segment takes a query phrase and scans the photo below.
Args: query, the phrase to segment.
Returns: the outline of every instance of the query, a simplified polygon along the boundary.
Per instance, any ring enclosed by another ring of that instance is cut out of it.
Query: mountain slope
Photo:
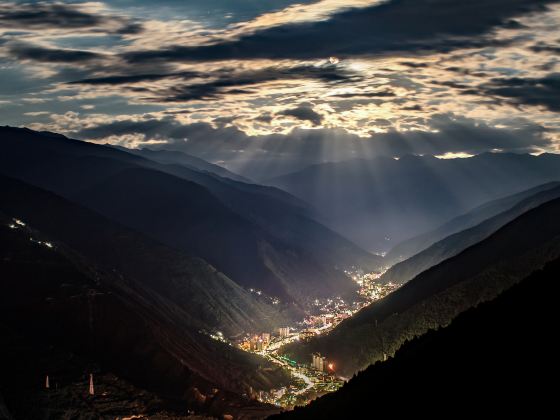
[[[234,392],[240,393],[251,386],[257,388],[274,386],[283,377],[268,367],[264,361],[213,340],[193,329],[186,310],[147,286],[120,277],[118,273],[103,271],[51,237],[0,214],[0,273],[2,292],[0,296],[0,328],[4,337],[2,349],[0,389],[12,414],[17,418],[42,418],[53,409],[73,409],[84,397],[87,374],[93,371],[106,375],[117,375],[112,384],[118,387],[131,384],[142,389],[132,389],[127,401],[141,401],[152,398],[140,391],[145,389],[164,400],[158,408],[164,409],[174,401],[181,401],[183,407],[187,406],[186,398],[197,388],[210,394],[212,387],[219,387],[235,410],[245,404]],[[76,394],[76,398],[49,398],[41,392],[47,374],[51,376],[53,389]],[[101,395],[84,408],[84,413],[95,405],[111,402]],[[83,386],[82,397],[76,387]],[[52,403],[62,404],[62,407],[51,407]],[[126,408],[139,408],[129,404]],[[101,382],[108,387],[106,379]]]
[[[470,246],[479,242],[509,222],[527,211],[553,199],[560,197],[560,187],[556,186],[537,193],[522,200],[510,209],[490,218],[475,226],[460,232],[451,235],[406,260],[396,264],[383,274],[380,279],[381,282],[390,282],[402,284],[410,280],[420,273],[437,264],[457,254]],[[549,187],[556,184],[547,184]]]
[[[546,154],[538,156],[501,153],[488,153],[464,159],[439,159],[428,156],[405,156],[397,160],[389,158],[362,159],[313,165],[301,171],[269,180],[268,184],[278,187],[312,204],[324,217],[323,222],[366,249],[377,252],[386,251],[404,240],[434,229],[446,221],[458,216],[481,204],[549,182],[560,180],[560,155]]]
[[[297,314],[288,312],[282,313],[278,307],[257,298],[243,289],[203,261],[167,247],[131,230],[117,224],[96,213],[48,192],[7,177],[0,176],[0,193],[4,199],[0,206],[0,211],[24,221],[67,245],[108,271],[115,271],[126,280],[149,287],[183,307],[189,309],[188,313],[193,327],[210,331],[221,330],[228,336],[250,331],[267,331],[285,323]]]
[[[157,150],[145,148],[141,149],[122,149],[129,152],[163,164],[179,164],[195,170],[217,175],[224,178],[228,178],[233,180],[247,183],[252,181],[242,176],[234,173],[221,166],[211,163],[199,158],[179,151],[165,150]]]
[[[486,239],[455,256],[420,274],[393,293],[363,309],[351,318],[341,323],[330,333],[305,344],[286,346],[285,352],[306,362],[312,352],[319,351],[334,361],[344,375],[349,375],[393,353],[407,340],[423,334],[429,329],[447,325],[455,316],[478,303],[491,299],[549,261],[560,256],[560,199],[555,199],[525,213],[503,227]]]
[[[0,156],[1,172],[57,193],[67,198],[89,206],[123,224],[141,231],[159,241],[191,253],[208,261],[242,287],[255,287],[288,303],[295,300],[301,303],[308,298],[337,295],[353,296],[355,286],[340,269],[349,266],[378,266],[379,260],[308,217],[299,200],[291,199],[289,195],[274,188],[255,186],[192,170],[180,165],[165,165],[112,148],[69,139],[50,133],[38,133],[23,129],[4,128],[0,131],[4,153]],[[277,214],[283,214],[282,218],[275,219]]]
[[[435,230],[427,232],[398,244],[388,252],[385,258],[386,263],[393,264],[404,260],[426,249],[437,242],[453,234],[470,228],[486,220],[512,208],[523,200],[543,191],[549,190],[560,185],[558,182],[551,182],[502,198],[489,202],[475,208],[460,216],[456,217],[440,226]]]
[[[338,391],[320,398],[309,405],[281,415],[271,417],[271,419],[304,419],[359,418],[368,410],[379,415],[397,415],[406,413],[447,418],[460,408],[461,413],[478,417],[481,413],[518,416],[523,413],[530,413],[528,417],[546,417],[550,411],[554,411],[554,390],[546,380],[547,372],[554,371],[558,364],[555,346],[549,342],[550,332],[555,330],[556,301],[555,284],[560,274],[560,260],[556,259],[540,271],[535,272],[493,300],[482,304],[458,316],[448,327],[430,332],[406,344],[387,362],[375,364],[353,378]]]

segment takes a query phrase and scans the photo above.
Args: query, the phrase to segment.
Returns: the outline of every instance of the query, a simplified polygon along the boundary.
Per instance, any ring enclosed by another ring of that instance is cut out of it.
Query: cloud
[[[366,92],[344,93],[332,95],[330,97],[347,99],[354,98],[380,98],[387,97],[385,98],[395,97],[396,95],[392,90],[388,89],[383,89],[385,90],[380,90],[372,92]]]
[[[515,104],[536,105],[540,105],[545,107],[552,111],[560,111],[560,73],[553,73],[541,78],[517,78],[496,79],[483,87],[487,93],[511,99]]]
[[[94,52],[77,50],[48,48],[24,44],[12,44],[9,49],[11,55],[21,60],[29,60],[41,62],[62,63],[73,63],[88,62],[101,59],[102,55]]]
[[[322,115],[313,110],[311,106],[303,104],[295,108],[285,110],[278,113],[280,115],[290,116],[302,121],[308,121],[316,125],[321,125],[323,119]]]
[[[176,72],[174,73],[152,74],[120,75],[116,75],[83,79],[67,83],[70,84],[95,85],[125,85],[149,81],[157,81],[168,78],[180,78],[185,79],[199,77],[202,75],[197,72]]]
[[[366,159],[381,156],[398,157],[411,154],[443,155],[451,153],[461,153],[476,154],[490,151],[533,152],[550,146],[551,142],[546,136],[543,128],[527,121],[510,121],[510,128],[498,128],[470,119],[453,115],[434,115],[427,123],[432,130],[403,132],[391,131],[381,134],[373,134],[368,138],[362,138],[337,128],[305,129],[293,129],[288,135],[278,134],[250,137],[235,127],[227,126],[214,127],[206,122],[184,125],[171,117],[138,121],[118,121],[82,129],[67,134],[83,139],[102,141],[109,139],[117,143],[119,138],[141,137],[147,142],[159,141],[159,147],[183,151],[214,162],[222,160],[229,169],[243,171],[256,179],[270,175],[275,170],[279,173],[299,169],[310,164],[356,158]]]
[[[467,2],[448,0],[393,0],[376,6],[341,12],[324,21],[290,24],[264,29],[235,40],[201,46],[176,46],[166,49],[129,52],[123,56],[130,62],[143,62],[148,60],[202,61],[233,59],[280,58],[322,58],[334,55],[342,57],[405,52],[411,53],[433,51],[448,51],[452,49],[485,45],[498,42],[483,37],[490,31],[498,27],[513,27],[512,18],[533,11],[542,10],[545,5],[557,0],[471,0]]]
[[[9,2],[3,2],[0,12],[0,27],[7,28],[25,30],[64,29],[84,29],[89,28],[97,31],[104,28],[115,34],[136,34],[142,31],[142,26],[138,23],[123,17],[106,15],[95,8],[100,3],[68,4],[57,2],[40,1],[27,3]]]
[[[250,87],[267,82],[293,80],[318,80],[328,83],[341,83],[359,79],[359,77],[346,70],[331,65],[313,66],[300,65],[291,67],[270,67],[259,69],[236,72],[231,69],[217,69],[210,75],[214,80],[198,83],[178,84],[162,89],[158,89],[144,92],[154,101],[169,102],[185,102],[204,99],[215,98],[223,94],[236,94],[251,93]]]

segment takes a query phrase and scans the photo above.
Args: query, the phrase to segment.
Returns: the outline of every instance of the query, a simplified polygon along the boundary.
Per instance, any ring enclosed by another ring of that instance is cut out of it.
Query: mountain
[[[555,198],[560,197],[560,185],[554,184],[546,184],[544,191],[542,187],[530,190],[533,191],[543,190],[524,199],[510,209],[486,220],[475,226],[445,238],[406,260],[394,265],[381,276],[380,281],[402,284],[410,280],[420,273],[437,264],[457,254],[470,246],[479,242],[509,222],[527,211]],[[496,209],[506,202],[510,201],[509,197],[496,205],[484,206],[460,219],[476,220],[482,213],[486,213],[485,209]],[[526,196],[525,192],[521,195],[515,197]]]
[[[88,209],[48,192],[0,174],[0,193],[3,198],[0,210],[14,218],[22,220],[73,249],[107,271],[116,272],[126,280],[149,287],[182,307],[190,309],[187,314],[193,327],[211,332],[221,331],[229,337],[249,331],[270,331],[299,317],[300,313],[292,312],[288,308],[275,305],[245,290],[202,260],[188,256],[184,253],[161,244],[137,232],[122,226]]]
[[[475,208],[447,222],[435,229],[404,241],[390,250],[385,257],[386,263],[393,264],[404,260],[426,249],[437,242],[453,234],[470,228],[490,218],[508,210],[523,200],[543,191],[549,190],[560,185],[558,182],[550,182],[503,198],[491,201]]]
[[[223,178],[228,178],[233,180],[247,183],[251,183],[252,181],[240,175],[234,173],[221,166],[211,163],[199,158],[179,151],[167,150],[158,150],[146,148],[140,149],[128,149],[122,148],[120,149],[163,164],[176,164],[185,166],[187,168],[216,175]]]
[[[554,371],[557,361],[556,349],[550,342],[550,334],[556,328],[555,317],[556,299],[555,284],[560,274],[560,260],[556,259],[489,302],[484,303],[461,314],[447,327],[427,333],[403,345],[392,358],[385,362],[379,362],[356,375],[338,391],[324,396],[304,407],[269,418],[292,420],[302,419],[361,418],[368,412],[382,416],[408,414],[440,418],[453,416],[457,409],[464,415],[478,417],[483,413],[504,416],[526,413],[532,417],[546,417],[554,408],[554,389],[547,381],[547,372]]]
[[[539,156],[505,153],[487,153],[464,159],[439,159],[429,156],[405,156],[397,160],[393,158],[359,159],[313,165],[301,171],[267,180],[267,184],[278,187],[312,204],[323,217],[323,222],[369,251],[384,252],[404,240],[434,229],[446,221],[458,216],[481,204],[549,182],[560,180],[560,155],[544,154]]]
[[[286,380],[283,374],[264,360],[212,339],[194,328],[188,310],[144,283],[123,277],[118,271],[101,269],[62,242],[0,211],[0,277],[2,281],[0,297],[0,330],[3,338],[0,353],[0,391],[13,418],[62,418],[75,417],[104,418],[144,413],[185,415],[188,408],[200,411],[211,410],[210,403],[196,403],[196,395],[204,395],[220,404],[225,413],[238,415],[245,410],[270,413],[273,408],[259,405],[239,396],[244,391],[274,387]],[[89,373],[95,373],[97,393],[94,397],[87,395]],[[119,252],[108,241],[107,252]],[[45,389],[47,374],[50,381],[50,390]]]
[[[420,274],[391,294],[361,310],[352,317],[342,322],[332,331],[309,342],[286,346],[284,352],[301,361],[307,361],[312,352],[318,351],[336,363],[342,375],[350,375],[395,352],[405,341],[421,335],[430,329],[446,325],[462,312],[494,297],[548,262],[560,256],[560,199],[554,199],[527,212],[505,225],[486,239]]]
[[[0,165],[2,173],[48,190],[88,207],[124,225],[140,232],[166,245],[204,259],[243,288],[256,288],[287,303],[295,301],[300,305],[315,297],[339,295],[352,297],[356,286],[341,270],[346,267],[361,266],[374,269],[380,265],[380,259],[364,251],[312,219],[300,201],[277,189],[243,183],[190,169],[181,165],[160,163],[113,148],[70,139],[51,133],[39,133],[25,129],[1,128],[0,133],[2,151]]]

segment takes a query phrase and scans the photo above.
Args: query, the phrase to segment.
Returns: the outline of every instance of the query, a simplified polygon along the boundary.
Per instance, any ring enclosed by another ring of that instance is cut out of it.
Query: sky
[[[238,171],[252,165],[265,172],[279,161],[292,162],[291,168],[325,161],[388,155],[427,154],[448,158],[500,151],[536,153],[560,152],[560,1],[535,0],[203,0],[1,1],[0,9],[0,124],[58,132],[75,138],[136,148],[146,147],[182,150]]]

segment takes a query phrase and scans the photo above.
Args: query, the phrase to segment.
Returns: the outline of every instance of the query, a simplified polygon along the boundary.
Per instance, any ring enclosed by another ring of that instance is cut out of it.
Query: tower
[[[49,389],[50,388],[50,384],[49,377],[50,376],[46,375],[45,386],[46,389]]]
[[[89,395],[94,395],[93,375],[94,374],[90,374],[89,377]]]

